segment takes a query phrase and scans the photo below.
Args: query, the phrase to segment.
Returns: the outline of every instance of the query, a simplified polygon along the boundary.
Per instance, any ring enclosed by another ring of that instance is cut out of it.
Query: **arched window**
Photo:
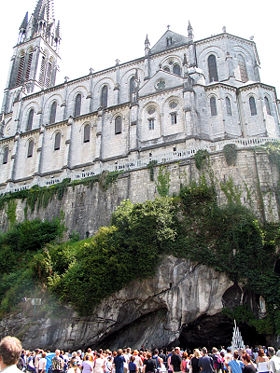
[[[34,142],[33,140],[30,140],[28,144],[27,157],[29,158],[33,156]]]
[[[240,53],[238,56],[238,64],[240,72],[241,81],[243,82],[247,82],[248,80],[248,76],[247,72],[246,63],[244,58]]]
[[[46,87],[50,87],[51,83],[51,77],[52,67],[52,63],[50,62],[48,62],[47,67],[46,77],[46,81],[45,83]]]
[[[252,95],[249,99],[249,104],[250,108],[251,116],[257,115],[257,111],[255,99]]]
[[[46,61],[46,57],[43,55],[42,57],[40,69],[39,80],[39,82],[42,86],[44,83],[45,79],[45,75]]]
[[[84,143],[89,142],[90,140],[90,125],[88,124],[84,126]]]
[[[5,146],[3,150],[3,164],[7,164],[8,162],[8,154],[9,150],[8,146]]]
[[[230,115],[231,117],[232,114],[231,101],[229,97],[226,97],[225,99],[226,105],[226,109],[227,115]]]
[[[54,101],[51,106],[50,114],[50,118],[49,120],[50,124],[51,124],[55,123],[56,115],[57,106],[57,102],[55,101]]]
[[[120,134],[122,131],[122,120],[121,116],[117,116],[115,119],[115,134]]]
[[[265,95],[264,100],[267,114],[270,115],[271,115],[271,110],[269,100]]]
[[[59,132],[57,132],[55,136],[54,146],[54,150],[58,150],[60,149],[61,141],[61,133]]]
[[[213,95],[210,99],[210,106],[211,116],[216,116],[217,114],[217,110],[216,99]]]
[[[32,109],[31,108],[28,114],[28,117],[27,122],[26,131],[30,131],[32,128],[34,116],[34,110]]]
[[[75,100],[74,115],[74,117],[76,117],[80,115],[81,111],[81,94],[77,94]]]
[[[108,86],[106,85],[102,87],[101,96],[101,107],[103,108],[107,108],[108,100]]]
[[[174,64],[173,67],[173,73],[180,76],[181,74],[181,69],[179,65],[180,64]]]
[[[22,51],[19,57],[18,69],[17,73],[16,86],[22,85],[21,84],[23,80],[24,65],[25,59],[24,51]]]
[[[33,53],[31,50],[28,55],[27,65],[25,75],[26,80],[29,80],[30,75],[31,67],[33,57]]]
[[[176,112],[172,112],[171,114],[170,112],[171,120],[171,124],[174,125],[172,124],[177,124],[177,113]]]
[[[216,58],[213,54],[208,57],[208,64],[209,80],[210,82],[217,81],[218,81],[218,76],[217,67]]]

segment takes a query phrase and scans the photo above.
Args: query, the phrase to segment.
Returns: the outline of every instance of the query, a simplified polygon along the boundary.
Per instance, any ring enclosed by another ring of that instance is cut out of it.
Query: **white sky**
[[[61,58],[60,72],[57,78],[57,85],[63,81],[64,76],[74,79],[88,74],[91,67],[96,71],[115,65],[115,59],[125,62],[144,56],[144,42],[147,33],[151,48],[164,33],[170,24],[170,30],[180,34],[187,35],[188,20],[190,21],[194,31],[194,40],[199,40],[212,35],[221,33],[224,25],[228,33],[249,39],[253,34],[257,47],[261,64],[260,76],[262,82],[276,87],[277,93],[280,99],[280,60],[279,27],[280,23],[277,0],[256,1],[252,0],[199,0],[195,1],[181,0],[141,0],[137,1],[129,0],[54,0],[55,20],[60,20],[61,40],[60,54]],[[0,108],[2,103],[3,91],[7,82],[7,77],[14,46],[17,42],[18,30],[27,10],[30,16],[34,10],[38,0],[0,0],[0,42],[1,48],[0,71]]]

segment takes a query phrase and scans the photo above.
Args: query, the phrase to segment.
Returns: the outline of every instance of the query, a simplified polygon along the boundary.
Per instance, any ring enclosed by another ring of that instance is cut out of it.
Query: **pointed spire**
[[[193,33],[193,29],[191,25],[190,21],[188,21],[188,37],[190,41],[193,41],[193,37],[194,37]]]
[[[26,30],[28,23],[28,13],[27,11],[23,20],[19,29],[21,31]]]
[[[25,17],[24,17],[19,29],[18,43],[20,43],[24,42],[26,36],[26,32],[28,25],[28,12],[26,12]]]
[[[145,55],[148,55],[150,50],[150,43],[148,38],[148,34],[146,34],[145,45]]]
[[[54,10],[54,0],[38,0],[33,13],[29,20],[27,15],[24,19],[21,26],[26,28],[22,29],[20,35],[19,40],[20,42],[28,40],[40,35],[53,47],[57,49],[60,42],[60,26],[59,22],[55,23]]]

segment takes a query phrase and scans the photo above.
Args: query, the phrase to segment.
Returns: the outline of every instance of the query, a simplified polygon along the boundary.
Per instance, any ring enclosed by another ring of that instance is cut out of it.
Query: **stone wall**
[[[219,205],[227,202],[226,195],[221,191],[220,183],[232,180],[235,186],[236,193],[240,194],[241,202],[252,209],[261,220],[274,221],[279,221],[279,208],[277,200],[277,193],[279,174],[277,167],[270,162],[267,154],[261,150],[249,149],[245,150],[238,150],[237,155],[236,165],[232,166],[227,165],[223,152],[212,153],[210,157],[210,165],[199,171],[196,166],[194,157],[186,160],[165,164],[170,176],[170,195],[178,194],[181,185],[186,185],[192,180],[198,180],[203,173],[209,179],[214,179],[217,188]],[[105,191],[97,181],[92,187],[81,184],[74,187],[69,187],[60,201],[55,195],[46,208],[36,208],[32,213],[29,208],[27,214],[28,219],[33,219],[37,217],[41,219],[51,219],[63,212],[65,217],[65,222],[69,233],[78,232],[81,238],[86,237],[87,231],[91,236],[101,226],[110,224],[110,216],[123,199],[129,199],[134,203],[152,200],[157,196],[156,184],[159,168],[154,166],[154,182],[150,177],[150,168],[144,168],[124,173]],[[18,221],[22,221],[25,216],[25,210],[26,204],[25,200],[17,200],[16,216]],[[0,229],[5,230],[8,226],[7,205],[0,213]]]

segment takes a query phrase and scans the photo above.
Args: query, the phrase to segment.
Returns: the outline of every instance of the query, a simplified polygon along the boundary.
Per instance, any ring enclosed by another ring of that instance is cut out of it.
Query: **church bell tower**
[[[10,68],[1,111],[6,114],[12,111],[13,102],[20,100],[23,96],[31,94],[55,85],[57,71],[59,70],[58,63],[60,59],[59,55],[60,37],[60,23],[55,21],[54,12],[54,0],[38,0],[36,7],[30,18],[27,12],[20,26],[18,38],[11,61]]]

